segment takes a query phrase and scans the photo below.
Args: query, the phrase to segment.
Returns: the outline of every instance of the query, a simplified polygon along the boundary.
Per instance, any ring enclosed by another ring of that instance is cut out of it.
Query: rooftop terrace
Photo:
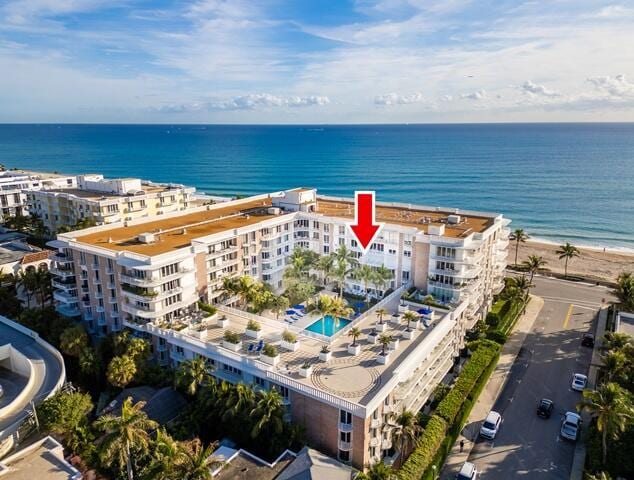
[[[457,224],[448,223],[447,218],[451,213],[446,211],[426,210],[414,205],[409,208],[376,205],[376,221],[384,223],[394,224],[416,228],[424,233],[428,232],[429,225],[445,225],[445,235],[451,237],[462,238],[474,232],[481,233],[493,224],[493,219],[489,217],[458,214],[461,218],[461,222]],[[318,198],[317,213],[343,218],[354,218],[354,202]]]
[[[176,249],[187,247],[194,239],[229,230],[244,227],[274,217],[266,212],[265,208],[272,204],[269,199],[230,205],[200,212],[185,214],[124,227],[118,226],[75,238],[79,242],[117,251],[128,251],[149,256],[158,255]],[[157,241],[149,244],[140,242],[136,238],[143,233],[155,233]]]

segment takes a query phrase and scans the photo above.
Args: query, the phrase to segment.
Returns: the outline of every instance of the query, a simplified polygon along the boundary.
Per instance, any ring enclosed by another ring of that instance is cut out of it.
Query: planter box
[[[330,360],[332,356],[332,352],[330,351],[325,353],[320,351],[319,356],[320,361],[324,361],[326,362]]]
[[[220,314],[216,313],[215,314],[205,317],[205,319],[203,319],[207,322],[212,321],[216,321],[218,319],[219,315]]]
[[[222,342],[222,346],[227,349],[236,352],[240,351],[242,348],[242,343],[241,341],[236,344],[228,342],[227,341],[223,339]]]
[[[293,342],[287,342],[283,340],[280,343],[280,347],[284,349],[289,351],[293,351],[293,352],[298,350],[300,345],[299,341]]]
[[[393,350],[396,350],[398,347],[399,343],[399,339],[397,338],[395,339],[389,343],[389,348]]]
[[[368,342],[373,343],[371,344],[376,344],[378,340],[378,335],[368,335],[367,338]]]
[[[245,331],[245,335],[250,338],[259,339],[261,335],[261,331],[259,330],[252,330],[248,329]]]
[[[299,372],[301,377],[307,378],[311,375],[313,370],[313,366],[312,365],[307,368],[300,367]]]
[[[259,357],[261,361],[270,365],[276,366],[279,362],[280,360],[280,356],[279,353],[276,357],[271,357],[263,354]]]
[[[403,305],[399,304],[398,308],[398,312],[400,313],[404,313],[410,310],[408,305]]]
[[[377,332],[383,333],[387,330],[388,326],[387,322],[384,320],[382,324],[376,323],[375,326]]]
[[[389,353],[385,355],[378,354],[377,359],[378,363],[385,365],[388,365],[390,356]]]
[[[405,339],[412,340],[416,338],[417,332],[415,329],[413,329],[409,331],[405,330],[403,333],[403,336]]]
[[[348,344],[348,353],[355,356],[359,354],[361,350],[361,346],[358,344],[353,346],[351,343],[349,346]]]
[[[202,330],[190,330],[190,335],[198,339],[199,339],[203,340],[207,338],[208,330],[206,329]]]
[[[225,318],[218,318],[216,322],[217,322],[217,324],[220,328],[224,328],[228,327],[229,323],[229,319]]]

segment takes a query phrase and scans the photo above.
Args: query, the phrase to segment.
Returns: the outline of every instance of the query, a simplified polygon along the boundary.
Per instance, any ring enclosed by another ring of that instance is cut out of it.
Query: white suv
[[[491,411],[487,416],[481,427],[480,431],[480,435],[485,438],[493,440],[498,432],[502,419],[501,415],[497,412]]]

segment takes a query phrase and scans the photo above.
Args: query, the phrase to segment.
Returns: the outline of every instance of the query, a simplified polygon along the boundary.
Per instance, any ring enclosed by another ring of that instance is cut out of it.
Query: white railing
[[[268,379],[286,386],[292,390],[324,402],[336,407],[346,410],[356,416],[365,417],[365,409],[362,405],[345,400],[336,396],[297,381],[272,371],[267,371],[266,374]]]

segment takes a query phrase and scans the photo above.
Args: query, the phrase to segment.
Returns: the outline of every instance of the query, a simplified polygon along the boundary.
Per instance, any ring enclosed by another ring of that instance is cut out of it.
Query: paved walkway
[[[602,363],[600,349],[602,345],[601,338],[605,335],[607,320],[607,306],[600,310],[598,317],[597,325],[595,333],[595,345],[593,350],[592,359],[588,375],[588,388],[593,389],[596,387],[596,383],[599,367]],[[586,446],[584,441],[578,441],[575,447],[575,451],[571,471],[570,480],[582,480],[584,469],[586,453]],[[585,425],[588,425],[590,421],[589,413],[583,412],[582,417]]]
[[[511,369],[528,333],[530,332],[535,321],[544,304],[544,299],[532,295],[526,311],[517,322],[509,339],[503,347],[498,363],[487,384],[480,395],[477,402],[473,408],[462,432],[455,442],[442,470],[440,478],[449,480],[454,478],[462,465],[468,458],[478,434],[477,429],[491,409],[504,386]],[[460,451],[460,441],[464,441],[464,450]]]

